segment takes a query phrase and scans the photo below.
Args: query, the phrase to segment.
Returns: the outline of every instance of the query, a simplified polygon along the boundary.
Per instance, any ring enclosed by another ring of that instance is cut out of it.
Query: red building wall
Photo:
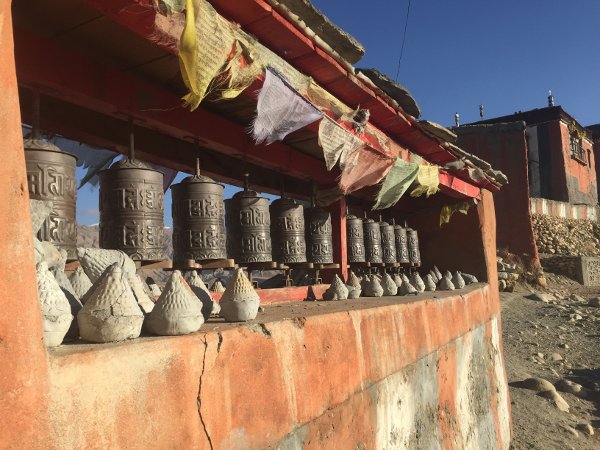
[[[489,162],[494,168],[502,171],[507,175],[509,183],[498,192],[494,194],[497,228],[497,245],[498,249],[507,248],[513,253],[524,256],[526,261],[539,267],[539,258],[533,232],[529,201],[528,163],[525,125],[522,121],[502,124],[465,126],[455,129],[459,137],[458,145],[467,151],[476,155]]]

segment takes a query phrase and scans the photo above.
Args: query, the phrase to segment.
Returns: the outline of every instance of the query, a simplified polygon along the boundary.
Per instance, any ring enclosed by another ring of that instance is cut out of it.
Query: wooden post
[[[347,243],[346,242],[347,237],[346,232],[346,201],[344,196],[342,198],[330,206],[330,211],[332,219],[333,239],[333,248],[334,262],[340,264],[340,268],[335,271],[327,271],[323,272],[323,276],[324,282],[330,282],[334,272],[337,273],[346,282],[348,275]]]

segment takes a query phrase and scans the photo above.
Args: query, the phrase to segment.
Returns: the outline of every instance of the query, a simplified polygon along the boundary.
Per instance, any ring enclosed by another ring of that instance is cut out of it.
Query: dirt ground
[[[588,300],[600,296],[600,290],[588,289],[565,277],[548,274],[548,289],[536,291],[544,296],[540,300],[528,298],[534,289],[522,284],[512,293],[501,293],[504,354],[507,374],[510,386],[513,431],[512,450],[533,449],[547,450],[552,449],[600,450],[600,307],[588,306]],[[582,386],[581,392],[574,394],[556,390],[568,405],[568,411],[562,410],[540,392],[517,386],[524,380],[532,377],[541,378],[555,384],[561,380],[568,380]],[[589,435],[590,429],[591,424],[593,435]]]

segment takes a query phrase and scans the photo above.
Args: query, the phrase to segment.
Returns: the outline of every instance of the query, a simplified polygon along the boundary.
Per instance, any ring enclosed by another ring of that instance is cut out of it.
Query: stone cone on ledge
[[[381,284],[381,285],[383,289],[383,296],[394,296],[396,295],[398,291],[398,287],[396,283],[392,277],[386,272],[382,277]]]
[[[333,301],[340,300],[344,300],[348,299],[348,295],[349,291],[343,282],[336,273],[328,289],[324,292],[323,297],[324,300],[329,300]]]
[[[134,295],[127,279],[128,274],[123,271],[121,264],[117,262],[108,267],[102,275],[94,284],[86,296],[86,302],[77,316],[81,337],[86,341],[102,343],[138,338],[140,334],[144,318],[143,314],[137,303]]]
[[[85,248],[77,247],[77,255],[82,268],[88,276],[92,283],[95,283],[102,275],[108,267],[115,263],[119,263],[122,268],[123,272],[130,274],[136,274],[137,269],[133,260],[128,255],[121,251],[117,250],[112,250],[92,248]]]
[[[411,274],[410,282],[417,291],[417,292],[421,293],[425,291],[425,286],[424,282],[420,276],[418,272],[415,271],[415,272]]]
[[[43,328],[44,340],[46,347],[54,347],[61,344],[70,327],[74,317],[71,313],[71,307],[67,298],[45,262],[36,264],[36,272],[38,295],[41,308]]]
[[[161,290],[152,277],[147,277],[146,279],[146,283],[150,289],[151,293],[154,298],[156,302],[157,301],[161,294]]]
[[[360,280],[353,271],[350,271],[348,279],[346,286],[348,289],[348,299],[358,299],[361,295],[361,285]]]
[[[213,284],[212,285],[210,291],[216,293],[221,293],[225,292],[226,288],[223,285],[220,279],[217,278]]]
[[[49,216],[53,210],[53,202],[51,201],[40,200],[30,199],[31,222],[32,224],[32,232],[34,236],[39,232],[44,222]]]
[[[71,313],[75,318],[82,307],[82,304],[74,289],[64,271],[65,269],[67,258],[67,251],[60,249],[61,259],[59,263],[52,269],[49,270],[53,273],[56,280],[66,297],[71,307]],[[77,321],[73,320],[67,333],[67,337],[75,339],[79,337],[79,331]]]
[[[365,278],[361,284],[362,294],[367,297],[381,297],[383,294],[383,289],[377,275],[370,276],[372,277],[365,276]]]
[[[221,315],[227,322],[235,322],[252,320],[256,318],[259,309],[260,299],[258,295],[242,269],[237,269],[227,284],[225,291],[220,301],[221,311]]]
[[[436,283],[433,278],[432,274],[427,274],[425,277],[424,283],[425,287],[425,291],[427,291],[432,292],[436,290]]]
[[[400,288],[402,284],[402,278],[400,274],[398,273],[397,272],[394,276],[394,281],[396,284],[398,288]]]
[[[158,335],[183,335],[198,331],[204,322],[204,317],[202,313],[202,304],[198,300],[190,287],[183,278],[180,271],[174,270],[171,274],[159,299],[145,321],[145,326],[148,331]]]
[[[439,283],[438,288],[438,290],[455,290],[455,287],[450,277],[446,275],[444,275]]]
[[[435,274],[438,281],[438,282],[441,281],[441,280],[443,276],[439,269],[438,270],[437,266],[434,266],[433,269],[432,269]]]
[[[459,271],[456,271],[452,277],[452,282],[456,289],[463,289],[465,286],[465,282]]]
[[[437,275],[433,269],[431,270],[430,270],[429,274],[434,283],[437,284],[440,280],[437,276]]]
[[[474,283],[478,283],[478,279],[474,276],[469,274],[463,273],[461,273],[462,277],[464,280],[466,285],[472,284]]]
[[[198,274],[196,270],[193,270],[190,275],[188,280],[188,284],[196,296],[202,302],[202,312],[205,320],[207,320],[211,315],[218,316],[221,309],[218,302],[214,301],[208,289],[203,281],[201,276]]]
[[[411,284],[409,279],[407,278],[405,274],[402,274],[401,279],[402,277],[402,284],[400,288],[399,289],[398,294],[402,296],[410,295],[414,295],[418,294],[418,292],[416,288]]]
[[[78,266],[69,278],[71,284],[76,294],[82,302],[86,293],[90,290],[92,286],[92,282],[86,274],[81,266]]]
[[[127,280],[131,288],[134,295],[136,301],[139,307],[146,316],[154,309],[155,304],[145,290],[144,285],[141,279],[137,273],[132,274],[127,274]]]

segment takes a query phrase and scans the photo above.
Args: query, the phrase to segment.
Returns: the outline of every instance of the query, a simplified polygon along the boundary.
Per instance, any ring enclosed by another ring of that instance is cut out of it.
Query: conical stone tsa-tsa
[[[43,262],[36,265],[36,275],[39,300],[41,308],[44,339],[45,347],[54,347],[60,345],[71,325],[73,318],[69,302],[61,288],[51,272],[49,271],[46,263]]]
[[[56,280],[66,297],[71,307],[71,313],[75,318],[82,307],[82,304],[74,289],[64,271],[67,259],[67,251],[63,249],[60,249],[61,258],[60,263],[50,270],[53,273]],[[67,337],[74,338],[79,338],[79,332],[76,320],[73,320],[67,333]]]
[[[370,277],[366,277],[362,284],[362,294],[367,297],[381,297],[384,291],[378,278],[374,275]]]
[[[86,274],[81,266],[80,266],[75,269],[75,271],[70,275],[69,280],[73,289],[80,300],[82,301],[86,293],[90,290],[92,286],[92,282]]]
[[[394,281],[398,288],[400,288],[402,284],[402,276],[401,278],[400,274],[396,273],[395,275],[394,273]]]
[[[204,317],[202,313],[202,304],[196,297],[194,293],[182,276],[180,271],[174,270],[171,274],[159,299],[145,321],[145,326],[148,331],[158,335],[183,335],[198,331],[204,322]]]
[[[430,273],[425,276],[424,284],[425,286],[425,291],[429,291],[431,292],[436,290],[436,284],[431,273]]]
[[[323,295],[323,300],[346,300],[348,297],[348,289],[336,273],[329,287]]]
[[[455,286],[452,282],[451,278],[446,275],[444,275],[439,283],[438,288],[440,290],[455,290]]]
[[[399,290],[398,294],[403,296],[408,295],[416,295],[418,292],[416,288],[412,285],[407,277],[403,273],[402,278],[402,284]]]
[[[432,270],[433,270],[435,274],[438,281],[438,282],[441,281],[443,275],[437,267],[438,266],[434,266]]]
[[[456,289],[463,289],[465,286],[465,282],[459,271],[456,271],[452,277],[452,282],[454,285]]]
[[[348,299],[358,299],[361,295],[361,285],[360,280],[353,271],[350,271],[348,279],[346,286],[348,289]]]
[[[188,280],[188,284],[196,296],[202,302],[202,312],[206,321],[212,315],[218,315],[220,311],[220,307],[219,303],[214,301],[208,289],[203,281],[201,276],[195,270],[191,272]]]
[[[142,281],[140,277],[135,273],[133,274],[127,274],[127,280],[131,288],[137,303],[144,315],[148,315],[154,308],[155,304],[147,293],[145,289]]]
[[[220,279],[217,278],[212,285],[210,291],[216,293],[220,293],[225,292],[225,288],[222,283]]]
[[[425,291],[425,285],[423,281],[418,272],[415,271],[411,276],[410,281],[410,282],[416,290],[420,293]]]
[[[150,289],[151,293],[154,298],[155,301],[157,301],[161,294],[161,290],[152,277],[147,277],[146,279],[146,283]]]
[[[108,267],[115,263],[119,263],[122,267],[124,272],[135,274],[137,269],[133,260],[126,254],[119,250],[113,250],[90,248],[83,248],[79,247],[77,250],[77,255],[81,265],[85,272],[88,276],[92,283],[96,282]]]
[[[437,275],[433,269],[431,271],[430,269],[429,275],[430,275],[433,282],[437,284],[440,280],[441,279],[438,279]]]
[[[382,277],[381,284],[383,291],[383,296],[393,296],[397,294],[398,288],[397,284],[396,283],[392,277],[386,272]]]
[[[86,303],[80,311],[77,316],[81,337],[87,341],[103,343],[137,338],[140,334],[144,318],[143,314],[137,302],[127,279],[128,274],[123,271],[120,263],[115,263],[106,269],[102,275],[94,284],[86,296]]]
[[[461,275],[467,285],[475,283],[479,282],[478,281],[476,277],[472,275],[464,273],[461,273]]]
[[[237,269],[227,284],[225,291],[220,301],[221,311],[221,315],[227,322],[235,322],[252,320],[256,318],[259,309],[260,299],[258,295],[242,269]]]

